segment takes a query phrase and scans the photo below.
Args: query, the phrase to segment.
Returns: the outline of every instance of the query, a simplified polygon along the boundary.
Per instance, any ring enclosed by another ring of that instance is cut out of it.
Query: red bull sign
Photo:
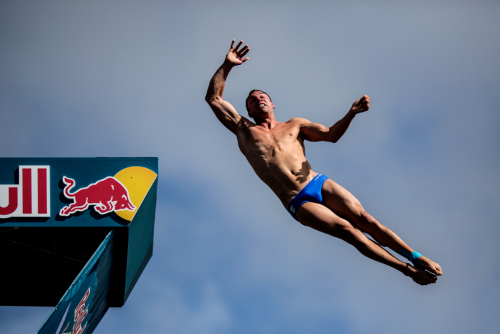
[[[144,199],[157,177],[157,171],[145,167],[149,164],[126,166],[122,159],[108,159],[103,160],[110,163],[103,166],[102,161],[94,159],[68,159],[71,163],[57,163],[63,159],[28,159],[34,162],[38,160],[55,161],[55,164],[19,164],[8,167],[6,161],[13,161],[17,159],[1,159],[0,174],[0,223],[7,227],[10,220],[19,221],[25,218],[27,223],[43,222],[47,225],[62,226],[66,222],[72,226],[84,224],[102,225],[106,220],[85,219],[77,218],[87,211],[112,218],[109,223],[131,222]],[[93,163],[88,165],[88,160]]]
[[[39,330],[40,334],[91,334],[109,307],[122,307],[134,288],[153,253],[154,227],[158,180],[158,159],[153,157],[139,158],[0,158],[0,244],[2,248],[2,274],[0,278],[0,286],[9,287],[0,293],[0,306],[57,306]]]
[[[153,253],[154,227],[158,180],[158,158],[139,158],[0,158],[0,240],[3,256],[0,286],[7,287],[0,295],[0,305],[11,306],[57,306],[37,333],[91,334],[109,307],[121,307],[127,300]]]

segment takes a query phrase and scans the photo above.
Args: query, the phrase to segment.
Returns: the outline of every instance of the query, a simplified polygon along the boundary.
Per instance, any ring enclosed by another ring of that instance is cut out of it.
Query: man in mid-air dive
[[[235,48],[234,39],[223,63],[211,79],[206,96],[206,100],[221,123],[235,134],[241,151],[261,180],[268,185],[281,201],[291,215],[302,224],[341,239],[356,247],[358,251],[369,258],[392,267],[422,285],[437,282],[437,275],[442,275],[441,266],[416,252],[392,231],[367,213],[357,199],[345,189],[323,175],[313,171],[305,156],[304,140],[336,142],[341,138],[356,115],[368,110],[370,100],[367,94],[355,101],[347,114],[331,127],[313,123],[303,118],[293,118],[283,123],[276,121],[273,110],[275,107],[268,94],[260,90],[252,90],[246,101],[246,106],[249,116],[254,122],[238,114],[234,107],[222,98],[227,77],[232,68],[243,63],[249,59],[246,55],[250,50],[247,44],[241,48],[242,40]],[[363,232],[369,234],[381,245],[388,247],[402,255],[412,262],[413,266],[398,260],[366,236]]]

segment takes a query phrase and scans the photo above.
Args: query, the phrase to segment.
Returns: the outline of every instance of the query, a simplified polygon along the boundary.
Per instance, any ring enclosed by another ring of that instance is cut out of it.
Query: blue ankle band
[[[410,254],[409,252],[401,249],[401,250],[398,251],[398,253],[406,258],[412,262],[415,267],[419,266],[419,263],[418,258],[422,256],[421,254],[415,251]]]

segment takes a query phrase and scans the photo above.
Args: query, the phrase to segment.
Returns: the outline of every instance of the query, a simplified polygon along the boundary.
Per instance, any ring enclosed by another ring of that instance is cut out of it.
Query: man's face
[[[268,96],[268,95],[260,91],[255,91],[249,97],[248,101],[249,117],[253,117],[258,114],[263,113],[271,113],[275,107]]]

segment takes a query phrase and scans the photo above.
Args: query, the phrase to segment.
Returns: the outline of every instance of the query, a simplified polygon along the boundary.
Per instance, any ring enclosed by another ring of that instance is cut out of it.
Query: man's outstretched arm
[[[331,127],[327,127],[320,124],[308,122],[304,123],[301,128],[301,132],[306,140],[313,141],[326,141],[335,143],[344,135],[355,116],[360,113],[367,111],[369,107],[370,98],[365,94],[363,97],[355,101],[348,113]]]
[[[223,94],[227,77],[231,69],[235,66],[240,65],[250,58],[246,57],[245,56],[250,50],[247,44],[240,50],[238,50],[243,41],[240,41],[236,47],[234,47],[235,40],[233,40],[229,51],[223,63],[216,72],[212,78],[209,85],[205,99],[210,106],[221,123],[234,133],[236,132],[236,128],[241,119],[241,117],[230,103],[223,100]]]

